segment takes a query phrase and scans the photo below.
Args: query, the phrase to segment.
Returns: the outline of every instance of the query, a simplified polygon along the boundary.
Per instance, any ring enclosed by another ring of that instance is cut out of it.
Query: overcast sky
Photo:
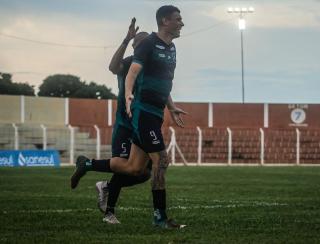
[[[247,27],[244,33],[245,102],[298,103],[320,103],[320,0],[260,0],[250,1],[176,0],[172,1],[148,0],[0,0],[0,72],[9,72],[13,74],[13,80],[17,82],[27,82],[38,87],[46,76],[54,74],[72,74],[78,76],[83,80],[105,84],[117,93],[116,77],[109,72],[107,68],[113,53],[124,38],[131,18],[135,16],[140,29],[149,32],[157,30],[155,18],[155,12],[161,5],[172,4],[180,8],[185,26],[182,30],[180,38],[175,40],[177,51],[177,65],[172,96],[177,101],[210,102],[242,102],[240,35],[237,15],[227,13],[227,7],[255,7],[255,12],[245,16]],[[27,41],[21,39],[28,39],[40,42],[61,44],[63,45],[50,45]],[[131,55],[130,45],[126,54]]]

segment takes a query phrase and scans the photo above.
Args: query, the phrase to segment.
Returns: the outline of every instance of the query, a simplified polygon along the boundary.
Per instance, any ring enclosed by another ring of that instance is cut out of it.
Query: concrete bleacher
[[[176,141],[188,162],[198,162],[198,147],[199,143],[197,125],[202,129],[202,148],[201,162],[206,163],[228,163],[228,139],[227,126],[232,129],[232,164],[259,164],[261,160],[261,148],[260,127],[264,132],[265,137],[264,144],[264,164],[293,164],[297,163],[297,138],[296,129],[300,130],[300,164],[320,164],[320,104],[272,104],[200,103],[182,103],[175,103],[190,114],[184,118],[186,129],[176,128]],[[19,149],[43,149],[43,132],[39,124],[44,124],[47,128],[47,149],[57,149],[64,163],[70,162],[70,131],[67,125],[71,124],[75,127],[74,148],[74,158],[81,154],[96,158],[96,136],[95,124],[100,128],[101,143],[100,158],[111,157],[111,140],[112,126],[115,119],[116,101],[106,100],[66,98],[38,97],[0,95],[0,150],[13,150],[15,147],[13,122],[19,127]],[[169,126],[175,126],[166,109],[164,119],[163,129],[166,146],[170,144],[170,133]],[[304,112],[304,121],[295,121],[297,109],[299,113]],[[182,162],[182,158],[176,152],[176,162]]]
[[[297,135],[295,129],[264,129],[264,164],[291,164],[293,165],[297,163]],[[261,164],[261,135],[259,129],[245,128],[232,128],[232,164]],[[202,128],[202,163],[228,163],[228,133],[226,128],[208,128]],[[300,129],[300,153],[299,164],[316,164],[320,162],[320,130],[316,129]],[[176,138],[177,143],[181,150],[184,156],[188,162],[197,162],[198,158],[198,150],[199,140],[197,128],[175,128]],[[165,142],[169,143],[171,134],[168,129],[164,129]],[[182,162],[181,157],[177,154],[177,161]]]
[[[70,162],[70,131],[68,127],[61,125],[50,125],[46,127],[46,135],[47,149],[51,149],[58,150],[62,161],[64,163]],[[21,150],[26,149],[33,150],[42,149],[44,148],[43,131],[40,125],[32,124],[15,124],[18,128],[19,142],[17,147]],[[96,138],[90,136],[90,133],[81,131],[79,127],[74,127],[74,155],[75,159],[79,155],[85,155],[91,158],[96,158],[96,147],[97,143]],[[0,124],[0,150],[15,150],[15,131],[12,124]],[[111,145],[100,145],[100,158],[109,158],[111,155]]]

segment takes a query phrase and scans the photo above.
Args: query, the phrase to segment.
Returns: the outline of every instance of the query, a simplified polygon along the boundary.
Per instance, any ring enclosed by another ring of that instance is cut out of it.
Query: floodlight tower
[[[239,17],[238,24],[241,36],[241,61],[242,79],[242,102],[245,103],[245,93],[244,74],[244,63],[243,44],[243,31],[246,27],[245,18],[244,20],[244,15],[248,13],[252,13],[254,12],[254,8],[253,7],[245,8],[247,7],[240,8],[238,7],[234,8],[230,7],[229,9],[228,7],[228,13],[234,14],[234,13],[239,15]]]

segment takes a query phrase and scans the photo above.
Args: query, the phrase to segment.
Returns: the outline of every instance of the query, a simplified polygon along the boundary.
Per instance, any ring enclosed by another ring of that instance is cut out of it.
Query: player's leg
[[[104,213],[114,214],[114,207],[120,193],[121,189],[121,183],[118,179],[117,174],[113,174],[111,178],[110,182],[106,181],[101,181],[96,183],[96,188],[98,192],[98,208]],[[131,142],[130,138],[132,134],[132,130],[124,126],[118,125],[117,120],[113,128],[112,137],[112,158],[118,157],[121,158],[128,159],[130,152]],[[116,220],[115,223],[119,223],[116,218],[112,218],[110,215],[110,223],[113,223],[112,220]],[[109,202],[114,203],[107,211],[106,213],[107,208]]]
[[[147,153],[144,151],[133,141],[130,152],[129,159],[127,160],[122,159],[124,158],[112,158],[110,161],[110,168],[112,172],[115,172],[134,176],[138,176],[145,173],[147,164],[148,160],[149,162],[149,157]]]
[[[138,176],[145,173],[146,169],[147,162],[149,161],[149,157],[142,149],[137,146],[133,144],[129,155],[129,159],[120,157],[116,157],[109,159],[102,159],[98,160],[94,159],[90,160],[90,159],[84,156],[79,156],[76,161],[76,168],[71,178],[71,187],[72,189],[76,188],[80,180],[88,171],[105,172],[114,172],[126,174],[131,175]]]
[[[169,162],[166,150],[162,133],[161,128],[163,121],[160,117],[154,115],[143,111],[140,111],[139,119],[137,120],[138,124],[138,134],[141,144],[142,149],[147,152],[152,161],[151,185],[152,190],[154,213],[154,225],[164,228],[181,228],[181,225],[176,224],[173,220],[168,219],[166,212],[166,193],[165,178],[166,172]]]
[[[99,209],[105,212],[104,221],[113,224],[120,223],[115,216],[115,207],[122,187],[127,187],[142,183],[147,181],[150,177],[150,172],[151,168],[150,167],[141,175],[137,176],[133,176],[116,173],[113,175],[110,181],[105,189],[101,189],[100,193],[99,202]],[[123,158],[127,159],[129,157],[131,148],[131,142],[132,130],[122,126],[118,126],[118,127],[114,129],[113,135],[112,146],[112,158]],[[100,197],[105,195],[105,198]],[[107,191],[108,195],[104,193]]]
[[[120,223],[116,218],[115,211],[115,207],[120,193],[122,188],[125,187],[129,187],[134,185],[143,183],[149,180],[150,178],[150,168],[145,174],[138,176],[132,176],[123,174],[119,174],[117,173],[113,175],[108,185],[108,191],[109,195],[107,199],[107,205],[104,218],[103,217],[103,221],[111,224]]]

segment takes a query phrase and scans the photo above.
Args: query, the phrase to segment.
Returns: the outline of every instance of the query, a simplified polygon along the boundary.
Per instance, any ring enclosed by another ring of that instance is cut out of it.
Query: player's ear
[[[164,16],[161,20],[162,26],[166,26],[168,23],[168,19],[165,17]]]

